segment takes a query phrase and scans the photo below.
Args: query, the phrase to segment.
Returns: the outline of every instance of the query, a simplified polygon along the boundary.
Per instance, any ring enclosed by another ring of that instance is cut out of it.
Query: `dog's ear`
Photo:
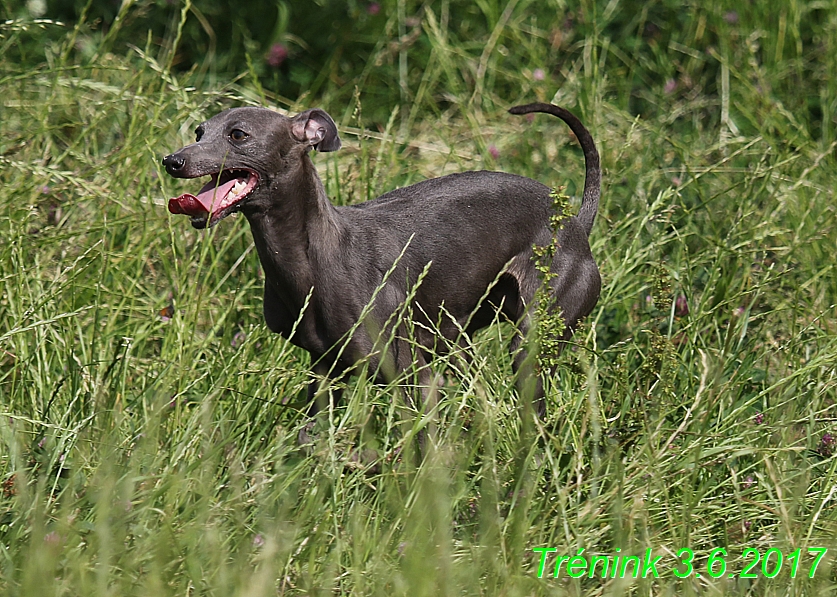
[[[337,128],[332,118],[323,110],[315,108],[307,110],[299,114],[292,119],[292,134],[299,141],[307,144],[320,152],[327,152],[339,150],[342,144],[338,134]]]

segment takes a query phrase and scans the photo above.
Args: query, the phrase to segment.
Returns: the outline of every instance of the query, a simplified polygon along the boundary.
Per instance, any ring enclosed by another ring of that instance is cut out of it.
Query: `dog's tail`
[[[581,206],[577,218],[583,226],[589,237],[597,213],[599,200],[601,192],[601,172],[599,155],[592,137],[589,132],[577,117],[565,109],[551,104],[543,103],[533,103],[525,105],[517,106],[508,109],[511,114],[519,115],[537,112],[547,113],[556,116],[564,121],[571,129],[576,136],[582,148],[585,157],[586,169],[586,176]]]

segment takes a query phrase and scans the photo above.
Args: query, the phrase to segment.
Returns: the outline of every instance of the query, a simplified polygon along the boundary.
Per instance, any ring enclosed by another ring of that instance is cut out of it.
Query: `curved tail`
[[[592,137],[589,132],[577,117],[565,109],[551,104],[543,103],[534,103],[525,105],[517,106],[508,109],[511,114],[521,115],[536,112],[547,113],[562,119],[571,129],[576,136],[582,148],[585,157],[586,169],[586,176],[581,206],[577,218],[583,226],[589,236],[596,216],[601,190],[601,171],[599,155]]]

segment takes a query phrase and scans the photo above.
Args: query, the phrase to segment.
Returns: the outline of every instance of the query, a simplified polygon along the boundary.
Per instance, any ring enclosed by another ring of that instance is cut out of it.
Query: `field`
[[[190,68],[178,50],[200,13],[177,3],[161,36],[141,33],[141,16],[155,5],[126,2],[108,30],[92,22],[62,23],[3,2],[0,48],[0,593],[11,596],[210,595],[824,595],[837,593],[837,278],[835,274],[837,153],[837,2],[752,2],[734,10],[723,3],[621,2],[446,1],[422,5],[395,0],[357,9],[382,21],[364,21],[365,61],[336,57],[291,75],[293,99],[256,53],[234,77],[212,69],[212,55]],[[232,216],[206,232],[167,212],[166,199],[195,188],[166,176],[159,158],[193,139],[195,125],[227,106],[266,105],[292,114],[315,105],[329,110],[340,128],[343,150],[313,157],[334,203],[347,205],[441,173],[490,168],[525,175],[566,192],[575,211],[584,175],[583,156],[564,124],[545,115],[531,120],[506,114],[508,106],[549,100],[575,112],[591,130],[602,157],[604,193],[590,242],[603,276],[602,297],[549,378],[545,420],[533,416],[529,396],[517,392],[506,347],[513,329],[499,322],[471,338],[473,361],[440,356],[433,364],[442,382],[419,413],[408,408],[395,388],[355,377],[346,384],[344,398],[317,421],[313,445],[297,445],[309,372],[307,354],[267,331],[262,314],[262,275],[246,219]],[[591,572],[558,557],[580,555],[574,563],[636,555],[642,566]]]

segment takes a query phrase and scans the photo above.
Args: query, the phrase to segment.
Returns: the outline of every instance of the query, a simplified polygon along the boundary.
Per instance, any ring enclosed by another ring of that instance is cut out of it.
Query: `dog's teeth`
[[[239,181],[232,187],[231,192],[232,195],[237,195],[241,193],[244,189],[246,187],[246,183],[243,181]]]

